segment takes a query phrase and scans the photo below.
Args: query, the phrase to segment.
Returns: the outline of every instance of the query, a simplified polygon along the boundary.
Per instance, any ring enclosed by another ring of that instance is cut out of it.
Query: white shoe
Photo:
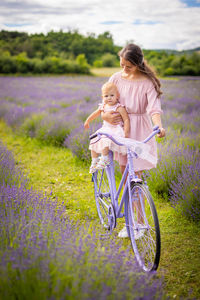
[[[96,166],[96,169],[103,169],[107,167],[110,163],[109,158],[104,158],[101,156]]]
[[[143,237],[145,232],[145,228],[144,230],[143,225],[139,224],[138,225],[138,229],[139,230],[135,229],[134,236],[135,240],[137,240]],[[128,234],[126,227],[127,226],[123,227],[123,229],[119,232],[118,237],[122,238],[126,238],[129,237]]]
[[[92,161],[89,172],[89,173],[93,174],[92,173],[96,172],[99,159],[94,159],[96,160]]]
[[[135,240],[141,239],[144,235],[145,232],[144,225],[140,224],[138,224],[138,229],[139,230],[135,229],[134,236]]]
[[[94,164],[93,164],[90,166],[89,173],[91,173],[91,174],[96,172],[97,168],[96,169],[97,164],[98,163]]]
[[[127,238],[128,237],[128,233],[126,227],[127,226],[123,227],[123,229],[118,233],[118,237],[123,238]]]

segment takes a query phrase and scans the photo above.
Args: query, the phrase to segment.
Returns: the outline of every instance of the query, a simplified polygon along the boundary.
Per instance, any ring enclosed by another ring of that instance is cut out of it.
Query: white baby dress
[[[98,139],[97,138],[92,140],[89,146],[89,149],[94,151],[97,153],[102,153],[102,150],[107,147],[114,152],[117,152],[122,154],[126,154],[126,150],[125,147],[119,146],[117,145],[107,137],[102,137],[98,142],[94,142]],[[103,121],[103,125],[100,129],[96,131],[96,133],[101,132],[109,134],[113,136],[120,137],[124,137],[123,123],[121,124],[113,125],[105,121]],[[116,112],[119,107],[124,106],[119,103],[115,104],[117,105],[111,106],[110,106],[102,104],[99,105],[100,110],[104,112],[112,111]]]
[[[137,154],[137,157],[149,162],[153,164],[156,163],[156,159],[150,153],[150,149],[152,148],[148,145],[144,143],[129,138],[125,138],[123,127],[122,128],[123,124],[113,125],[105,121],[104,120],[103,125],[100,129],[96,131],[96,133],[100,132],[109,134],[110,135],[114,138],[120,143],[125,145],[127,146],[120,146],[115,143],[110,139],[106,137],[102,136],[100,140],[98,140],[98,137],[91,140],[90,145],[89,144],[89,149],[94,151],[97,153],[101,154],[103,149],[107,147],[112,151],[114,152],[115,156],[119,154],[126,156],[127,152],[127,147],[131,149],[133,152]],[[116,112],[118,107],[122,106],[124,106],[118,103],[114,106],[110,106],[100,105],[100,110],[104,111],[104,112],[108,111],[112,111]]]

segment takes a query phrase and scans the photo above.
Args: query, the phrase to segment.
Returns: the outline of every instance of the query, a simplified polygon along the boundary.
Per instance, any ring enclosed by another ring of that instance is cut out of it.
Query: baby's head
[[[112,105],[110,106],[114,105],[118,102],[119,98],[119,93],[117,88],[116,85],[111,82],[106,82],[102,87],[102,98],[105,104]]]

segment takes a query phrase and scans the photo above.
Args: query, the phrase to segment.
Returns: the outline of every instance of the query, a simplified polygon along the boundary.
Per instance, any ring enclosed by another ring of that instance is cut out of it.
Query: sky
[[[145,49],[166,49],[185,50],[200,47],[200,0],[0,0],[0,30],[17,31],[22,31],[30,34],[35,33],[47,33],[52,30],[57,31],[61,30],[64,32],[76,30],[85,36],[92,33],[96,36],[106,31],[110,32],[116,45],[123,46],[128,42],[133,42]]]

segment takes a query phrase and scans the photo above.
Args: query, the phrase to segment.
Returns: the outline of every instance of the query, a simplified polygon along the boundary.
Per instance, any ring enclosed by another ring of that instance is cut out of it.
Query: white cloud
[[[46,33],[51,30],[58,30],[63,29],[64,31],[78,29],[80,33],[86,34],[91,33],[100,34],[108,30],[113,36],[115,43],[122,46],[128,41],[133,40],[144,48],[172,48],[181,50],[200,46],[200,7],[197,2],[197,7],[189,7],[180,0],[167,1],[169,0],[129,0],[117,2],[116,0],[56,0],[58,1],[50,0],[46,1],[38,0],[18,0],[1,0],[0,5],[1,16],[0,17],[0,30],[17,30],[29,32],[29,33],[42,32]]]

